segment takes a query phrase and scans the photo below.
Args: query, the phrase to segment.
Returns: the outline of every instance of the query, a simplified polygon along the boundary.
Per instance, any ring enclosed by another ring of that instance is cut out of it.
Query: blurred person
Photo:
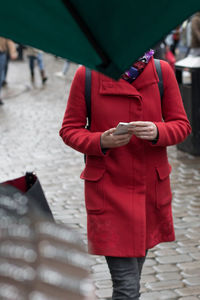
[[[180,26],[177,26],[172,32],[172,38],[173,42],[170,48],[171,51],[174,55],[175,57],[176,53],[176,49],[178,45],[180,38]]]
[[[18,54],[17,60],[22,61],[24,60],[24,57],[23,55],[24,49],[27,48],[23,45],[19,43],[17,46],[17,50]]]
[[[191,46],[191,21],[192,15],[191,17],[187,19],[181,24],[180,29],[180,36],[179,51],[177,59],[179,60],[184,58],[184,57],[188,56]]]
[[[60,72],[55,73],[56,76],[61,77],[65,77],[69,69],[70,63],[70,61],[66,59],[63,65],[62,71]]]
[[[165,59],[169,64],[172,68],[175,73],[175,64],[176,60],[175,56],[172,51],[171,51],[169,46],[167,44],[166,47]]]
[[[200,11],[193,15],[193,16],[191,20],[191,48],[189,52],[189,56],[200,56]]]
[[[111,275],[113,286],[113,300],[138,300],[140,296],[140,281],[142,269],[148,249],[152,248],[160,243],[174,241],[175,237],[172,214],[172,196],[170,184],[170,177],[171,167],[168,161],[167,152],[167,147],[181,142],[191,133],[191,128],[185,112],[175,74],[167,62],[160,60],[164,89],[164,93],[161,100],[158,84],[158,77],[153,56],[154,51],[150,50],[141,57],[116,81],[96,71],[92,71],[91,88],[91,123],[90,130],[86,129],[87,111],[85,97],[85,91],[86,71],[84,66],[79,67],[73,80],[61,129],[60,134],[65,144],[86,155],[86,164],[81,176],[85,183],[85,199],[87,218],[88,248],[91,254],[105,256]],[[127,122],[127,131],[116,135],[118,122]]]
[[[154,58],[164,60],[168,62],[174,71],[175,71],[175,63],[176,61],[175,56],[170,49],[173,43],[173,35],[174,34],[170,33],[159,43],[155,46],[154,50],[155,50]]]
[[[165,59],[169,64],[172,68],[174,72],[175,70],[175,66],[176,58],[174,53],[171,49],[173,46],[174,41],[174,37],[173,37],[174,35],[172,31],[171,33],[166,36],[165,41]]]
[[[29,66],[31,77],[31,81],[34,85],[35,81],[35,72],[34,70],[35,66],[35,62],[36,60],[39,68],[39,69],[41,77],[42,83],[44,85],[48,78],[45,74],[44,64],[43,59],[43,51],[40,50],[35,48],[30,47],[29,46],[27,50],[27,54],[29,61]]]
[[[10,40],[3,37],[0,37],[0,105],[4,104],[1,98],[1,91],[2,85],[4,80],[7,56],[7,52],[8,52],[11,59],[15,59],[17,58],[17,54],[16,49],[14,42]]]
[[[10,59],[9,53],[7,50],[6,55],[6,62],[4,72],[2,86],[6,86],[7,84],[7,76],[9,63]]]
[[[157,44],[156,45],[154,48],[154,58],[159,59],[165,60],[166,49],[166,45],[165,40],[164,38],[162,41]]]

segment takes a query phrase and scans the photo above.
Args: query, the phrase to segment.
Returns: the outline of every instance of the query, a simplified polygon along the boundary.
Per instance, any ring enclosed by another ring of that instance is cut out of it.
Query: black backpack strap
[[[91,124],[91,70],[88,68],[86,68],[85,83],[85,97],[87,113],[87,124],[86,128],[89,129]]]
[[[160,60],[158,59],[154,59],[155,65],[159,80],[158,85],[159,90],[160,94],[161,102],[163,97],[164,91],[163,80],[161,67]]]

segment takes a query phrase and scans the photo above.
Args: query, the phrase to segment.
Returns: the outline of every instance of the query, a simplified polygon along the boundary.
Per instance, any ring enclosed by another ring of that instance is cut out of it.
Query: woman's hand
[[[126,134],[117,135],[113,135],[113,134],[116,129],[117,128],[113,128],[108,130],[103,133],[102,132],[101,139],[101,147],[104,149],[109,148],[113,148],[123,146],[129,143],[130,140],[132,136],[132,134],[131,132]]]
[[[134,122],[130,122],[129,132],[133,134],[137,137],[141,139],[152,141],[155,140],[158,134],[158,130],[156,125],[152,122],[146,121],[136,121]]]

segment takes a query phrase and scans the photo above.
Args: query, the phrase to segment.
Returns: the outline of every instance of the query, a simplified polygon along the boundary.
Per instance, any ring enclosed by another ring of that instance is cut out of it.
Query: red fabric
[[[25,176],[18,178],[4,182],[3,183],[3,184],[7,184],[12,186],[16,188],[22,192],[25,193],[27,191],[27,187],[26,183]]]
[[[172,51],[168,50],[167,52],[166,50],[165,58],[170,65],[175,72],[175,64],[176,60],[174,54],[173,55]]]
[[[66,144],[79,151],[87,154],[87,163],[80,177],[85,180],[85,197],[88,220],[88,236],[90,253],[99,255],[133,257],[144,256],[146,249],[150,248],[161,242],[166,242],[175,240],[172,216],[171,205],[172,196],[170,186],[169,176],[171,169],[167,157],[166,147],[183,141],[190,132],[191,128],[184,110],[178,86],[173,71],[167,62],[161,61],[161,65],[164,84],[164,94],[162,102],[162,114],[160,96],[157,83],[158,79],[153,59],[152,59],[140,76],[131,84],[123,80],[115,81],[94,71],[92,73],[92,99],[91,114],[92,118],[91,131],[85,130],[86,116],[86,106],[84,97],[85,83],[85,68],[81,67],[77,70],[72,84],[67,106],[60,134]],[[117,126],[118,122],[128,122],[138,120],[155,122],[159,130],[159,141],[154,145],[150,142],[139,139],[133,136],[128,145],[121,147],[109,149],[105,155],[101,152],[100,139],[101,133],[110,128]]]

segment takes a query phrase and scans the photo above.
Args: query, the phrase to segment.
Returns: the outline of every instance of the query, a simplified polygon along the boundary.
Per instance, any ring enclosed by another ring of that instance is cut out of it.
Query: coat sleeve
[[[167,62],[162,61],[161,64],[163,78],[164,88],[164,93],[162,101],[162,108],[163,122],[155,122],[159,132],[159,138],[157,142],[154,146],[164,146],[164,147],[177,144],[183,141],[191,132],[191,127],[186,114],[184,108],[181,96],[176,78],[174,72]]]
[[[85,129],[87,112],[86,113],[85,90],[85,67],[80,66],[78,69],[74,77],[71,87],[70,91],[67,105],[63,121],[62,126],[59,133],[62,138],[64,143],[78,151],[87,154],[87,155],[104,156],[103,151],[102,153],[100,142],[101,132],[90,132],[89,130]]]

